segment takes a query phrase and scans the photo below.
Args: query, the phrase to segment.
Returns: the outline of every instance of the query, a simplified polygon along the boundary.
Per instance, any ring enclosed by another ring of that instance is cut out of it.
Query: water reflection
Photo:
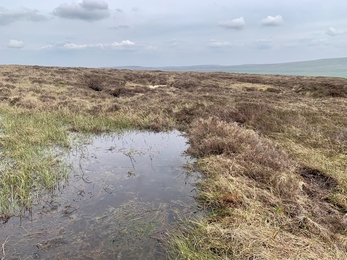
[[[18,219],[13,218],[6,224],[0,227],[0,243],[6,242],[5,247],[6,259],[123,259],[166,259],[166,253],[161,242],[167,231],[173,228],[180,220],[194,215],[196,205],[193,198],[194,192],[194,184],[198,179],[199,175],[193,172],[187,173],[183,166],[188,163],[192,163],[192,159],[183,154],[187,147],[186,140],[178,131],[167,133],[129,132],[119,135],[92,136],[84,140],[83,145],[79,145],[70,152],[67,158],[71,163],[71,177],[63,189],[44,203],[33,209],[33,214],[20,224]]]

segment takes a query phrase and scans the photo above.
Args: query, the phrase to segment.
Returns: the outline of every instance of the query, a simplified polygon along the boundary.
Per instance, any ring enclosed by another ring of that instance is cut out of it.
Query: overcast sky
[[[261,1],[257,0],[240,1],[228,0],[128,0],[124,1],[98,0],[82,0],[78,1],[62,0],[0,0],[0,64],[22,64],[64,66],[98,67],[136,65],[141,66],[176,66],[210,64],[228,65],[273,63],[342,57],[347,57],[347,0],[292,0],[288,1],[270,0]]]

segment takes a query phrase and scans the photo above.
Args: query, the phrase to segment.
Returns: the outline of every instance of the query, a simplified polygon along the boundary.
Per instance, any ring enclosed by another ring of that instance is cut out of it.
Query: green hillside
[[[168,69],[173,70],[188,71],[211,72],[219,71],[228,72],[244,73],[261,74],[274,74],[291,75],[314,76],[325,76],[342,77],[347,78],[347,58],[337,58],[333,59],[323,59],[311,61],[296,62],[275,64],[258,64],[231,66],[201,66],[179,67],[163,68],[166,70]]]
[[[296,75],[301,76],[323,76],[342,77],[347,78],[347,58],[335,58],[333,59],[324,59],[309,61],[296,62],[272,64],[259,64],[239,65],[231,66],[209,65],[183,66],[155,67],[138,67],[140,66],[116,67],[121,69],[152,70],[177,71],[215,72],[230,72],[239,73],[262,74]]]

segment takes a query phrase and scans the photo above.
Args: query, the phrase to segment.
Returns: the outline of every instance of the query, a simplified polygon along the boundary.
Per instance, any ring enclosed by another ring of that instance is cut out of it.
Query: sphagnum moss
[[[198,185],[197,199],[210,213],[205,219],[184,225],[175,234],[171,234],[170,247],[170,258],[178,259],[346,259],[347,246],[346,225],[347,199],[346,159],[347,141],[347,79],[338,78],[278,76],[219,73],[189,73],[46,67],[13,65],[0,67],[1,162],[0,169],[0,216],[4,219],[19,212],[23,207],[29,208],[43,190],[53,189],[67,173],[55,155],[55,147],[69,147],[69,133],[74,131],[97,133],[131,128],[161,131],[176,128],[187,131],[191,147],[188,152],[198,157],[198,166],[206,178]],[[95,76],[103,87],[96,91],[82,79],[86,75]]]

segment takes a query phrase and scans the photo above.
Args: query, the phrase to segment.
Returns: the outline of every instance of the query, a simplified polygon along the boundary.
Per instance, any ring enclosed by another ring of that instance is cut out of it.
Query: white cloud
[[[118,48],[120,47],[133,46],[135,45],[135,43],[130,41],[131,40],[124,40],[120,42],[113,42],[111,45],[111,47]]]
[[[105,49],[106,45],[100,43],[96,44],[79,44],[68,42],[55,42],[57,43],[48,44],[38,49],[41,50],[59,49],[72,50],[83,50],[92,48],[96,48]]]
[[[108,46],[103,45],[105,44],[97,43],[99,44],[89,45],[89,47],[92,47],[104,49]]]
[[[53,45],[49,44],[47,45],[46,45],[40,48],[40,50],[45,50],[54,48],[53,47]]]
[[[261,24],[265,26],[280,26],[284,21],[281,15],[276,15],[275,17],[271,16],[269,16],[261,21]]]
[[[114,42],[110,44],[106,44],[103,46],[107,49],[111,49],[117,51],[131,51],[129,52],[138,51],[154,51],[158,49],[157,46],[152,45],[138,44],[129,40],[124,40],[120,42]]]
[[[72,19],[78,19],[88,21],[90,22],[104,19],[110,16],[110,12],[107,3],[101,0],[83,0],[82,2],[69,4],[67,3],[62,4],[53,10],[53,15],[63,18]]]
[[[9,48],[14,48],[19,49],[24,47],[24,42],[16,40],[10,40],[7,46]]]
[[[91,45],[89,45],[84,44],[80,45],[72,43],[65,43],[63,47],[64,49],[77,50],[85,49]]]
[[[47,18],[39,13],[39,11],[34,9],[23,8],[23,7],[18,9],[12,10],[8,10],[4,8],[0,7],[0,25],[5,25],[21,20],[36,22],[41,21],[47,20]]]
[[[213,47],[226,47],[231,46],[233,45],[229,42],[224,42],[218,41],[214,39],[212,39],[208,44],[208,46]]]
[[[326,34],[332,36],[336,36],[341,35],[346,33],[346,31],[339,31],[334,28],[335,27],[331,27],[327,29]]]
[[[229,29],[242,30],[245,26],[246,25],[245,21],[243,17],[242,17],[231,20],[225,21],[223,21],[219,22],[219,26],[223,27],[224,28]]]
[[[104,44],[100,43],[96,44],[84,44],[66,43],[62,45],[58,46],[60,45],[54,46],[57,48],[62,48],[68,50],[83,50],[92,48],[107,49],[126,50],[133,49],[139,47],[148,48],[153,49],[153,46],[138,46],[133,42],[129,40],[122,40],[124,41]],[[41,48],[42,49],[54,48],[55,47],[51,45],[48,45]]]

